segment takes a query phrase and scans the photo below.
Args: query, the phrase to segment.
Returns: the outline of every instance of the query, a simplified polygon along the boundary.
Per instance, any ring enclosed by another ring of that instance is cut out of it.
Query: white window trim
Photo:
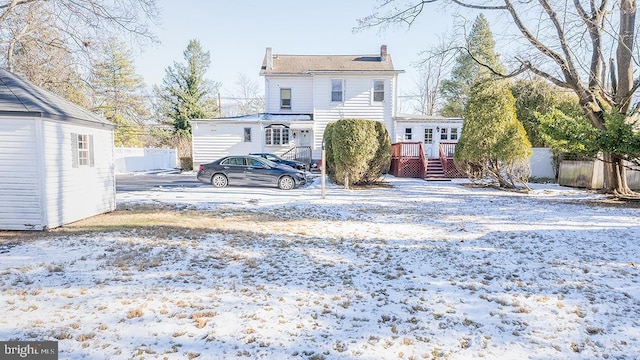
[[[330,98],[330,102],[337,103],[343,103],[345,98],[345,83],[344,79],[331,79],[331,87]],[[333,96],[334,92],[333,87],[334,81],[340,82],[341,89],[340,91],[341,95],[341,99],[339,100],[333,100]]]
[[[285,146],[290,144],[291,138],[291,131],[288,127],[284,126],[273,126],[265,129],[265,146]],[[277,130],[278,135],[277,140],[274,136],[274,130]],[[278,143],[275,143],[274,139],[278,141]]]
[[[372,103],[384,103],[386,99],[385,93],[385,89],[386,85],[384,80],[380,79],[374,79],[373,82],[372,86],[371,99]],[[382,91],[376,91],[375,87],[377,82],[381,82],[382,84]],[[382,100],[375,100],[376,96],[375,98],[376,93],[382,93]]]
[[[83,134],[71,133],[72,159],[72,167],[76,168],[81,167],[95,167],[94,152],[94,148],[93,135],[87,134]]]
[[[292,108],[292,89],[290,88],[280,88],[280,109],[283,110],[291,110]],[[289,105],[287,106],[283,105],[283,98],[282,93],[284,90],[288,90],[289,92]]]

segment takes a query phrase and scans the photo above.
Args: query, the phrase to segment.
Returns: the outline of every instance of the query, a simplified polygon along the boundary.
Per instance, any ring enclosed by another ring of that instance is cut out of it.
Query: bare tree
[[[79,74],[91,66],[90,56],[93,50],[99,51],[102,47],[100,43],[112,37],[125,34],[138,43],[156,40],[149,27],[158,19],[158,12],[154,0],[0,0],[0,48],[4,57],[4,66],[11,71],[21,73],[31,80],[66,97],[71,89],[62,92],[61,88],[68,86],[71,80],[75,81],[80,78]],[[72,88],[78,87],[76,82]]]
[[[222,100],[227,100],[231,103],[225,107],[223,104],[224,116],[238,116],[261,113],[265,111],[265,101],[258,83],[245,74],[241,73],[237,75],[237,77],[234,88],[230,97]]]
[[[434,0],[402,2],[398,0],[384,0],[378,8],[379,12],[359,20],[358,28],[387,26],[393,24],[411,25],[430,3],[453,4],[476,10],[493,10],[503,12],[518,36],[512,40],[511,47],[521,45],[513,59],[519,66],[506,76],[513,75],[526,71],[534,73],[562,88],[571,89],[578,97],[581,108],[593,127],[600,130],[606,130],[605,116],[616,112],[632,115],[632,97],[640,82],[633,79],[633,70],[637,52],[635,45],[636,27],[635,18],[637,7],[636,0],[592,0],[586,4],[578,0],[553,2],[549,0],[526,1],[498,0],[477,1],[471,0]],[[619,154],[605,153],[605,190],[623,196],[633,195],[626,181],[625,157]]]
[[[454,52],[447,48],[446,42],[442,42],[441,44],[434,48],[428,50],[421,53],[422,59],[414,65],[419,70],[419,77],[415,82],[415,91],[411,95],[412,101],[410,102],[411,110],[419,114],[433,116],[437,113],[441,105],[441,95],[440,91],[441,83],[449,68],[453,59]]]

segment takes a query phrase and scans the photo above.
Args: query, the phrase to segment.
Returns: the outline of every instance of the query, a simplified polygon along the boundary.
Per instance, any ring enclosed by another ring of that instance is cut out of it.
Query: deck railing
[[[289,160],[294,160],[302,162],[310,166],[312,159],[312,155],[311,146],[297,146],[288,150],[280,156],[283,158]]]
[[[445,175],[450,178],[463,178],[467,176],[456,168],[454,161],[455,148],[458,142],[441,142],[439,149],[439,156]]]
[[[390,173],[395,176],[400,177],[420,177],[424,178],[426,174],[427,162],[424,153],[422,142],[404,142],[402,143],[397,143],[392,145],[392,155]]]

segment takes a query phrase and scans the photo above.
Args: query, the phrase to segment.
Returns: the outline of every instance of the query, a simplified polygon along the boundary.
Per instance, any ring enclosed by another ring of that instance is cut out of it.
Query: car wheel
[[[284,176],[279,179],[278,183],[278,187],[283,190],[290,190],[294,188],[295,186],[295,182],[293,178],[289,176]]]
[[[222,174],[216,174],[212,177],[211,182],[211,184],[215,187],[222,188],[227,186],[228,184],[228,180],[226,176]]]

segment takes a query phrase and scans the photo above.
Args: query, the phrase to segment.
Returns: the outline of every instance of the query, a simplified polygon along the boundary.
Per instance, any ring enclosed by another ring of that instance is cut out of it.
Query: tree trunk
[[[619,156],[612,154],[604,154],[603,158],[604,162],[604,177],[603,190],[607,193],[611,193],[616,195],[627,196],[633,194],[633,191],[629,188],[626,177],[626,169],[624,165],[624,160]]]

